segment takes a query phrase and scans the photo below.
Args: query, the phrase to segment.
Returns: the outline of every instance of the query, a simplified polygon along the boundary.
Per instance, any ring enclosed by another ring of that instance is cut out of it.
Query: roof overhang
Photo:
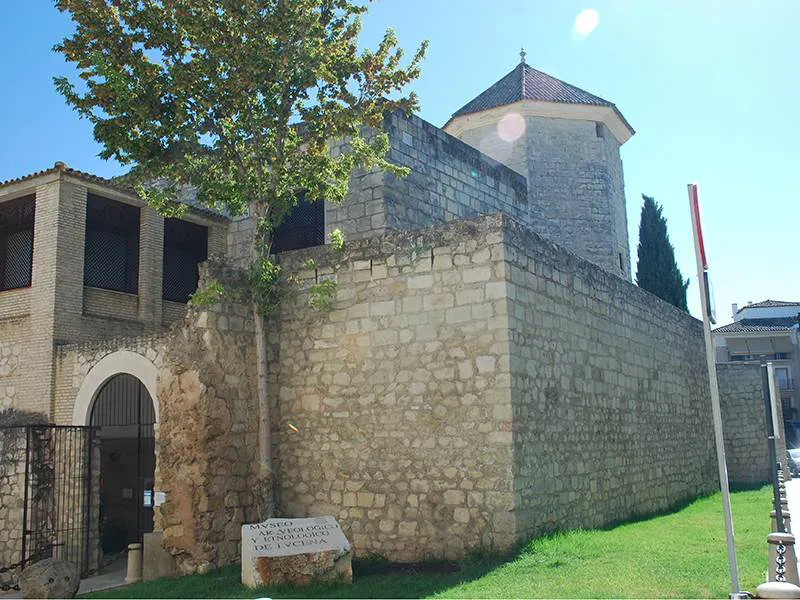
[[[442,128],[448,133],[458,138],[465,132],[498,122],[505,114],[516,113],[524,117],[540,117],[601,122],[607,127],[621,145],[630,139],[635,132],[616,108],[612,106],[561,103],[529,100],[523,100],[506,105],[479,112],[453,117]]]
[[[142,206],[145,204],[132,188],[114,183],[110,180],[68,167],[63,163],[57,162],[53,167],[17,178],[8,180],[0,183],[0,198],[8,198],[12,196],[28,194],[37,187],[61,180],[66,182],[85,186],[90,193],[95,193],[124,199],[126,202]]]
[[[712,334],[717,337],[734,339],[737,338],[743,339],[756,338],[790,338],[792,333],[792,329],[780,329],[782,330],[756,331],[742,331],[734,332],[712,331]]]
[[[140,207],[148,205],[132,188],[95,175],[67,167],[62,163],[57,163],[54,167],[9,180],[0,182],[0,201],[10,200],[33,193],[38,186],[49,184],[58,181],[74,184],[86,187],[88,193],[93,194]],[[188,207],[188,212],[182,219],[204,224],[207,220],[216,221],[230,221],[229,217],[224,216],[204,207],[186,203]]]

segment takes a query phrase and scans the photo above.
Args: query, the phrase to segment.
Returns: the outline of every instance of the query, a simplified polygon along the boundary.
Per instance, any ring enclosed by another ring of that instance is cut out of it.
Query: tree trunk
[[[255,337],[257,357],[257,381],[259,412],[259,472],[262,479],[268,487],[269,498],[265,498],[267,511],[271,509],[274,497],[273,490],[274,485],[271,442],[271,424],[268,391],[268,364],[266,346],[266,335],[264,317],[260,314],[257,304],[253,302],[253,316],[255,327]]]
[[[255,328],[255,336],[257,359],[257,387],[259,411],[259,478],[261,482],[261,491],[264,496],[264,519],[274,516],[274,479],[271,442],[271,425],[268,390],[268,364],[266,344],[266,330],[264,316],[260,313],[258,303],[253,300],[252,307],[253,317]],[[253,228],[253,239],[251,249],[251,260],[256,261],[260,256],[260,248],[258,234],[258,211],[252,211],[251,216]]]

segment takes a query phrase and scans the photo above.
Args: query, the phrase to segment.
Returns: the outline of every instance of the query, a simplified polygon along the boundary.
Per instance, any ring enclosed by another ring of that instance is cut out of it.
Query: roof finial
[[[520,53],[520,62],[521,64],[525,64],[526,60],[525,62],[526,53],[524,49],[524,47],[522,47]]]

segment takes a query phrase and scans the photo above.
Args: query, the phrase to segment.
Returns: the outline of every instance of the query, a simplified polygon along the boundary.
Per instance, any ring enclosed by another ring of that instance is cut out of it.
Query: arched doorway
[[[90,425],[98,427],[96,436],[100,441],[100,509],[101,545],[105,555],[123,551],[129,543],[142,542],[143,534],[153,530],[153,486],[155,463],[154,440],[154,426],[156,417],[153,400],[144,384],[136,377],[127,373],[120,373],[111,377],[100,387],[92,405],[89,421]]]

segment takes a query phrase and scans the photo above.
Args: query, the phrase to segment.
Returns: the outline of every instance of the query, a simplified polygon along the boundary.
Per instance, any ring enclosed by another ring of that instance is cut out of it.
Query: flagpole
[[[708,291],[706,287],[707,264],[700,223],[699,206],[696,184],[688,184],[688,190],[693,230],[695,251],[697,266],[698,285],[700,292],[701,306],[712,409],[719,477],[723,506],[727,544],[728,559],[731,578],[731,591],[729,598],[740,597],[738,570],[735,546],[725,454],[721,415],[713,345],[711,334],[708,298]]]

